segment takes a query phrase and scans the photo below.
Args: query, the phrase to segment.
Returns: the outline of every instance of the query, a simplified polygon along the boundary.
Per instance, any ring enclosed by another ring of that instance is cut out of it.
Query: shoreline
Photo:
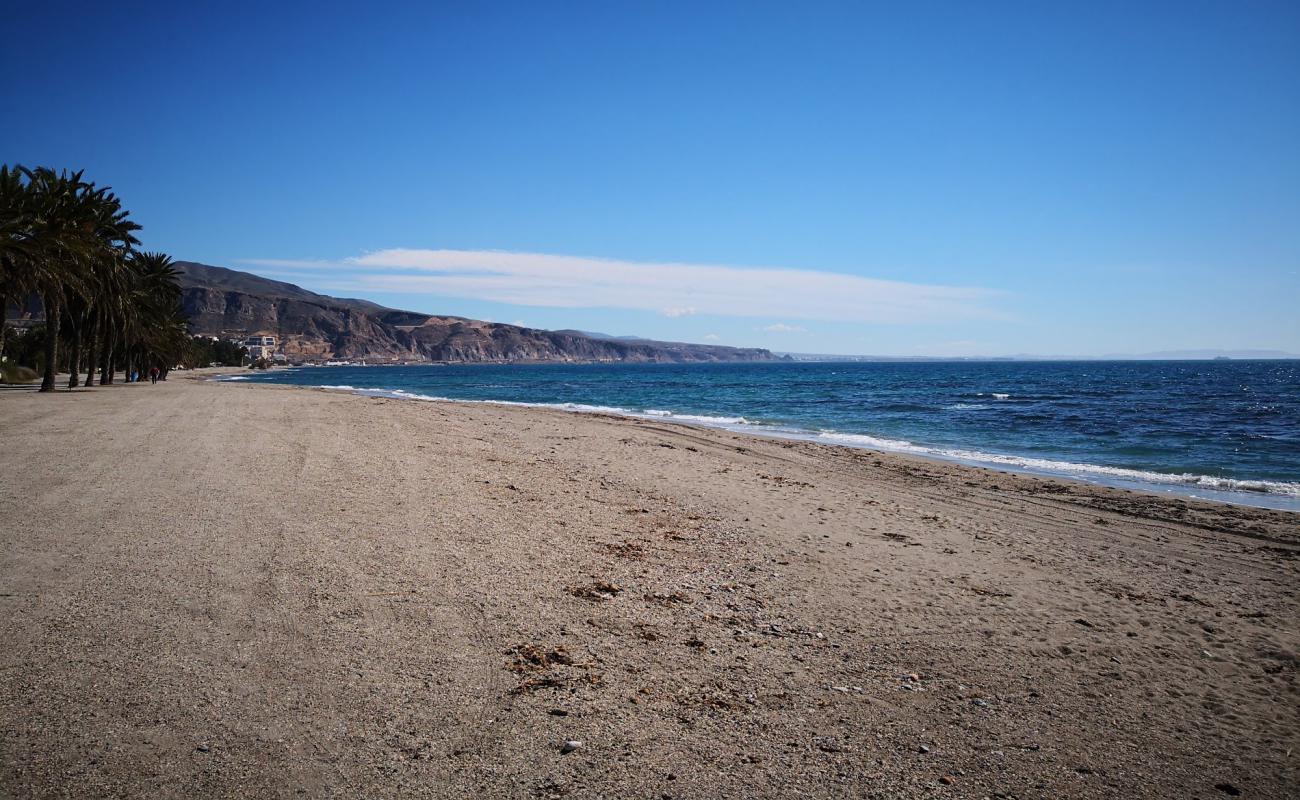
[[[174,373],[169,381],[53,395],[0,394],[0,500],[22,524],[0,530],[0,708],[0,794],[19,796],[422,796],[565,797],[872,796],[907,798],[1218,796],[1226,785],[1248,797],[1285,798],[1300,784],[1300,600],[1300,515],[970,468],[917,457],[603,415],[467,403],[411,403],[296,387],[223,384]]]
[[[655,425],[662,424],[707,436],[722,434],[734,440],[776,444],[781,447],[806,446],[815,451],[845,451],[849,454],[865,454],[887,462],[894,461],[909,468],[948,468],[961,477],[965,471],[983,480],[1014,480],[1036,492],[1045,490],[1062,496],[1105,497],[1115,501],[1128,501],[1135,497],[1161,506],[1168,505],[1181,515],[1184,509],[1200,506],[1232,518],[1234,510],[1266,512],[1296,524],[1297,544],[1300,544],[1300,508],[1279,507],[1197,497],[1138,484],[1118,485],[1074,476],[970,462],[928,454],[828,441],[802,436],[724,427],[678,419],[641,415],[621,409],[591,407],[571,408],[562,406],[573,405],[431,397],[393,396],[391,390],[347,388],[293,384],[274,384],[234,381],[235,385],[253,388],[294,391],[300,390],[403,403],[442,405],[469,410],[480,406],[583,417],[614,422]],[[216,378],[207,379],[215,383],[233,383]]]
[[[460,403],[560,410],[571,413],[608,414],[630,419],[658,421],[763,438],[809,442],[876,453],[885,452],[998,472],[1008,472],[1201,502],[1207,502],[1300,513],[1300,493],[1277,491],[1269,487],[1293,487],[1285,482],[1220,477],[1211,475],[1162,473],[1103,465],[1078,463],[989,452],[960,450],[883,438],[871,435],[809,430],[777,425],[728,422],[728,418],[666,412],[654,413],[623,408],[577,404],[457,398],[423,395],[400,390],[339,385],[269,384],[246,377],[215,376],[211,380],[314,389],[409,401]],[[1234,485],[1227,489],[1211,485],[1219,481]]]

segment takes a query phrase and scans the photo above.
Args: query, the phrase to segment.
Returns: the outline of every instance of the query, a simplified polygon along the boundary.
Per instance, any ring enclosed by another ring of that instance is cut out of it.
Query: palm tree
[[[70,292],[86,292],[86,257],[89,253],[89,238],[94,226],[93,213],[100,192],[82,180],[82,172],[57,172],[48,168],[29,169],[18,167],[26,181],[28,234],[33,250],[30,256],[17,260],[14,282],[20,289],[35,290],[41,297],[45,318],[44,374],[40,391],[53,392],[57,367],[58,345],[63,302]]]
[[[179,314],[181,293],[178,274],[169,256],[159,253],[146,252],[133,254],[127,263],[129,270],[129,288],[116,316],[122,326],[118,336],[124,345],[128,371],[133,363],[143,372],[150,366],[164,367],[176,361],[175,334],[178,322],[183,334],[184,322]]]
[[[120,356],[129,370],[133,364],[167,366],[180,359],[189,343],[185,319],[181,314],[178,275],[167,255],[135,252],[135,232],[141,230],[109,187],[98,187],[83,179],[83,173],[49,169],[0,166],[0,306],[7,307],[9,298],[23,301],[33,293],[39,294],[45,311],[44,374],[41,391],[53,391],[62,335],[68,341],[69,389],[78,386],[83,347],[86,351],[87,385],[92,385],[96,365],[101,369],[101,382],[110,383]],[[0,323],[0,349],[5,333]]]
[[[90,278],[86,292],[73,301],[70,317],[72,331],[71,342],[69,389],[78,385],[78,370],[83,342],[87,343],[89,352],[86,386],[93,385],[93,371],[95,367],[96,343],[100,339],[99,319],[105,314],[101,306],[118,302],[125,291],[123,276],[127,273],[126,260],[139,241],[132,235],[141,227],[129,219],[129,213],[123,209],[117,197],[107,187],[99,192],[95,205],[95,223],[89,241]]]
[[[10,299],[15,297],[21,304],[23,287],[19,282],[20,277],[25,271],[25,261],[32,256],[33,248],[30,237],[29,196],[22,174],[18,168],[11,169],[3,164],[0,168],[0,354],[4,351],[7,311]]]
[[[128,299],[133,279],[131,269],[125,254],[120,254],[111,265],[105,264],[105,268],[100,272],[99,302],[95,305],[95,340],[100,348],[98,365],[93,360],[88,369],[99,369],[101,385],[113,383],[116,360],[121,353],[119,347],[125,330],[129,327],[130,304]]]

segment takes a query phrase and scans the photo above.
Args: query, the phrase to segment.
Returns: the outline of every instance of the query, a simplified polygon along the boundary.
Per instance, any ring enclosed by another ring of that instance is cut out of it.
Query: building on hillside
[[[274,336],[259,335],[247,337],[242,343],[248,352],[248,356],[251,361],[264,360],[271,360],[276,349],[276,340]]]

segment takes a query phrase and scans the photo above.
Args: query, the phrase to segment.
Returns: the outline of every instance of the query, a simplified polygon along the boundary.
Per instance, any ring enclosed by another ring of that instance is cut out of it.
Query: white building
[[[248,356],[251,361],[256,361],[260,359],[271,360],[276,346],[276,337],[272,336],[259,335],[247,337],[242,343],[248,352]]]

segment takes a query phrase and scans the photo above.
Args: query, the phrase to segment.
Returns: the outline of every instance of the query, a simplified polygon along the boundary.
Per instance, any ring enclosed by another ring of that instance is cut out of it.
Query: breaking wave
[[[637,416],[655,417],[682,422],[696,423],[706,425],[759,425],[743,417],[715,416],[678,413],[671,411],[655,409],[648,409],[639,413],[632,411],[622,411]]]
[[[1271,494],[1300,499],[1300,483],[1259,480],[1242,480],[1190,473],[1164,473],[1126,468],[993,453],[955,448],[930,447],[902,440],[887,439],[868,435],[821,431],[816,436],[817,440],[851,446],[928,456],[970,464],[1003,466],[1031,472],[1080,478],[1092,477],[1148,484],[1181,486],[1214,491]]]

